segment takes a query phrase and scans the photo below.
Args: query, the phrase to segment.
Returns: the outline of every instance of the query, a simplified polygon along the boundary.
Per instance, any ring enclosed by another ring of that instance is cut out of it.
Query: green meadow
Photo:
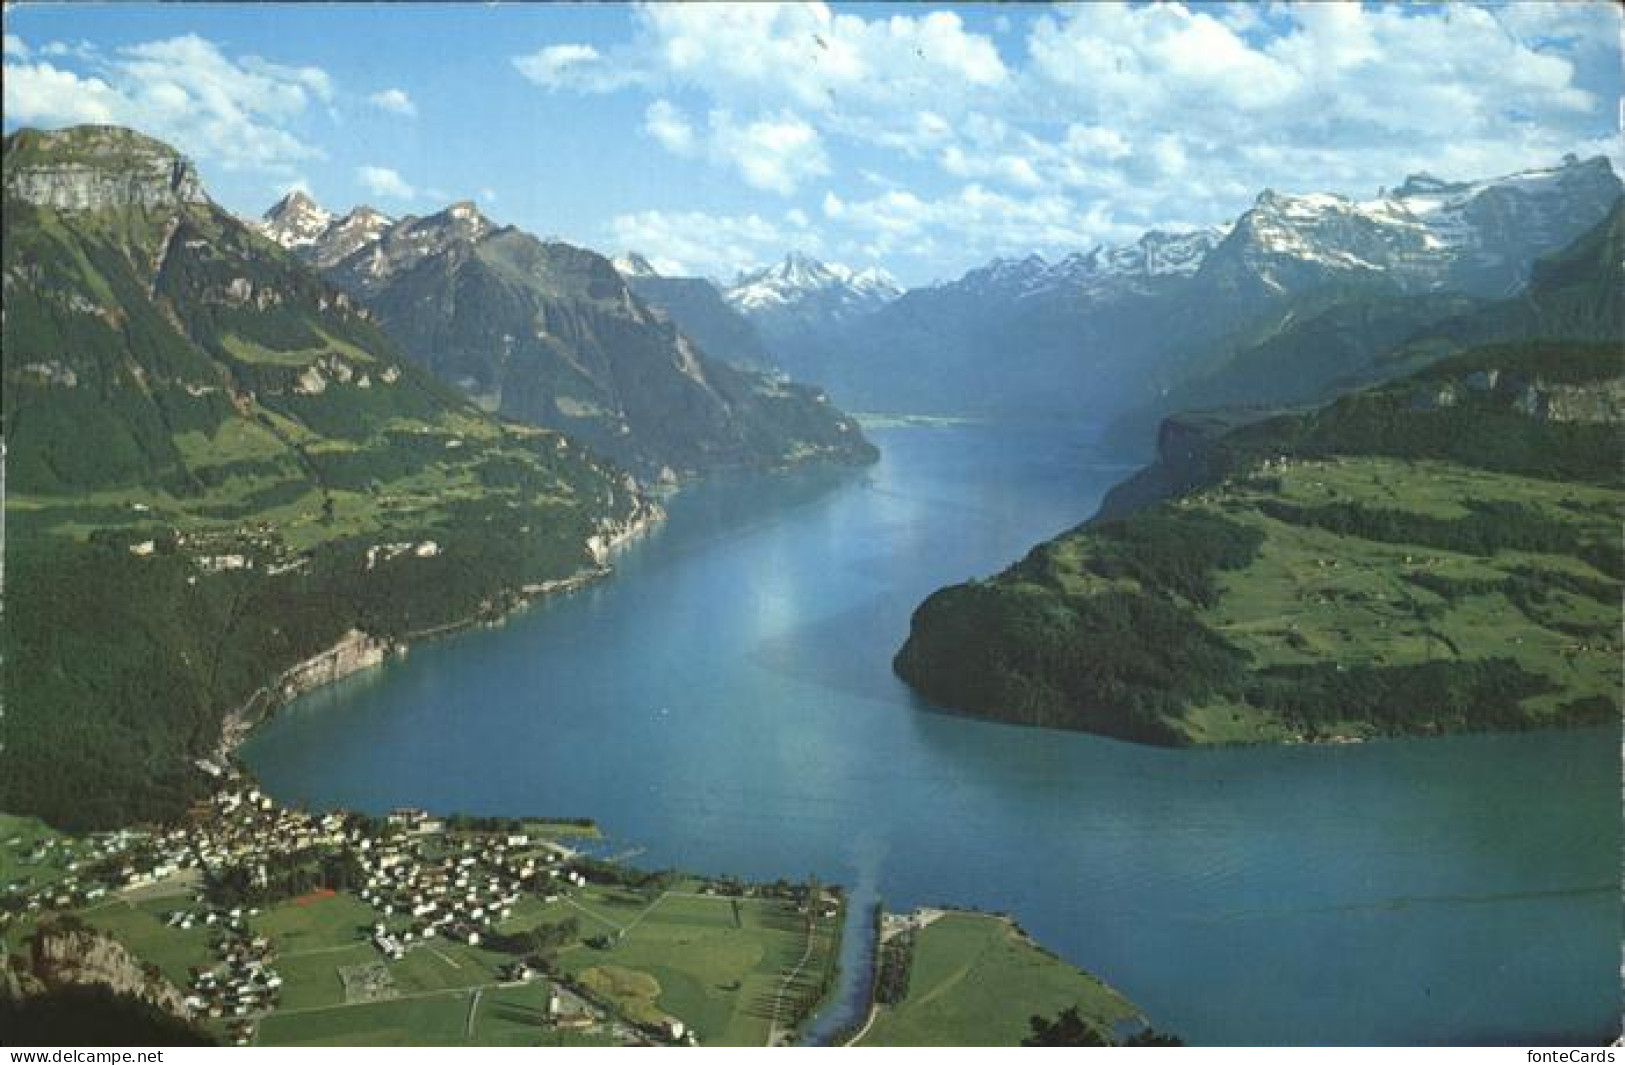
[[[1034,1014],[1049,1017],[1075,1006],[1083,1019],[1109,1031],[1118,1022],[1135,1018],[1136,1010],[1116,991],[1037,946],[1003,917],[948,912],[917,932],[907,994],[896,1006],[881,1006],[858,1046],[1017,1046],[1030,1033],[1029,1020]]]
[[[700,896],[669,894],[659,898],[605,948],[582,945],[560,955],[560,966],[631,1017],[653,1024],[672,1016],[691,1026],[702,1045],[763,1045],[775,1027],[781,1032],[793,1020],[794,1004],[815,992],[823,974],[833,966],[838,939],[839,917],[820,920],[809,947],[805,917],[781,900]],[[583,934],[593,935],[583,921]]]

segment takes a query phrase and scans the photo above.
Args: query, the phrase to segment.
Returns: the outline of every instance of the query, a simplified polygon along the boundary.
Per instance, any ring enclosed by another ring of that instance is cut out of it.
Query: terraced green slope
[[[1407,380],[1348,397],[1320,411],[1257,422],[1221,436],[1177,497],[1121,516],[1086,525],[1043,545],[999,577],[939,591],[918,608],[897,671],[932,701],[999,720],[1084,730],[1159,744],[1288,741],[1591,724],[1618,719],[1622,563],[1618,540],[1625,493],[1620,453],[1625,387],[1618,346],[1551,343],[1475,350]]]
[[[19,131],[4,143],[4,414],[7,451],[3,717],[0,721],[0,808],[78,828],[172,816],[201,788],[194,760],[216,752],[226,711],[248,704],[255,713],[278,699],[286,670],[359,631],[348,646],[362,656],[448,624],[501,613],[536,587],[598,568],[604,543],[656,514],[627,476],[556,433],[497,422],[403,358],[350,299],[209,201],[188,164],[168,147],[124,129],[84,127],[58,133]]]

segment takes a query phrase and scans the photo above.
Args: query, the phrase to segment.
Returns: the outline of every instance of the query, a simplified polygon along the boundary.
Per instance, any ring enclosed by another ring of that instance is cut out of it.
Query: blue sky
[[[1102,242],[1129,242],[1150,226],[1196,226],[1235,218],[1264,187],[1368,196],[1418,170],[1464,179],[1554,163],[1566,152],[1619,156],[1620,16],[1611,4],[1570,3],[1399,7],[1339,5],[653,5],[9,5],[5,10],[5,128],[116,121],[167,139],[195,158],[214,197],[233,211],[255,216],[286,189],[300,185],[332,209],[367,202],[393,214],[429,212],[455,199],[475,199],[492,218],[611,252],[635,247],[665,269],[723,277],[796,248],[855,266],[883,265],[908,284],[953,276],[996,255],[1063,254]]]

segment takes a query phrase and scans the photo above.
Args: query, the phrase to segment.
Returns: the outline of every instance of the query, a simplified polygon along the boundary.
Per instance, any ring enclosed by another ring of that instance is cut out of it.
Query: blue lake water
[[[1388,742],[1354,746],[1168,751],[1078,735],[999,726],[928,711],[889,671],[915,605],[940,585],[996,571],[1091,513],[1103,492],[1126,474],[1085,428],[960,426],[875,430],[884,460],[868,471],[735,479],[685,490],[661,530],[623,553],[612,581],[532,608],[505,625],[414,647],[407,658],[299,700],[256,734],[244,755],[280,799],[377,811],[398,805],[487,813],[591,816],[641,863],[768,879],[818,874],[896,909],[944,902],[1009,912],[1057,952],[1122,988],[1162,1028],[1199,1043],[1368,1043],[1579,1042],[1617,1033],[1620,1008],[1620,736],[1618,730]]]

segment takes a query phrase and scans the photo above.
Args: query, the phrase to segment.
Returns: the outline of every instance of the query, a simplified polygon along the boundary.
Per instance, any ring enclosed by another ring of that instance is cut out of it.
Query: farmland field
[[[882,1007],[860,1046],[981,1045],[1015,1046],[1029,1034],[1029,1018],[1035,1014],[1051,1017],[1069,1007],[1077,1007],[1082,1017],[1105,1028],[1134,1016],[1134,1009],[1112,988],[1036,946],[1003,917],[950,912],[918,931],[908,992],[896,1007]]]

